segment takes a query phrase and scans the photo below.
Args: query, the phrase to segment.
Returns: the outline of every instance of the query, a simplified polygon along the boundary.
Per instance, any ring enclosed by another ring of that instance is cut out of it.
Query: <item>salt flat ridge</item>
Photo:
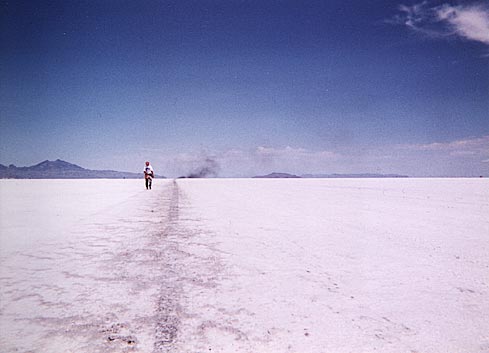
[[[6,351],[182,352],[489,352],[489,257],[489,185],[486,179],[325,179],[304,180],[196,179],[192,180],[156,180],[154,191],[144,191],[142,181],[1,181],[0,349]]]

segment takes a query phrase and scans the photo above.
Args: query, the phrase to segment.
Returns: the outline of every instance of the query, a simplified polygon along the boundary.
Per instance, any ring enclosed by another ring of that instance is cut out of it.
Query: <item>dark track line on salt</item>
[[[179,299],[182,290],[177,286],[180,269],[175,255],[178,248],[178,242],[171,239],[177,235],[176,229],[179,217],[179,191],[177,183],[174,180],[171,189],[171,194],[170,205],[167,218],[167,224],[163,231],[157,235],[159,242],[164,242],[165,244],[156,255],[162,266],[162,272],[164,276],[159,295],[157,300],[156,307],[155,339],[153,353],[160,353],[171,352],[173,344],[177,336],[180,322],[178,315]]]

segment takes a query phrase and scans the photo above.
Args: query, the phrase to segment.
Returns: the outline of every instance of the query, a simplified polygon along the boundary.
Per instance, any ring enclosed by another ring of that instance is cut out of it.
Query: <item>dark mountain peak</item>
[[[300,176],[295,175],[287,173],[272,172],[270,174],[262,176],[256,176],[253,178],[300,178]]]
[[[85,169],[79,166],[59,159],[58,159],[54,161],[52,161],[46,160],[36,165],[32,166],[32,170],[81,170]]]
[[[33,179],[84,179],[107,178],[113,179],[132,178],[142,178],[142,173],[121,172],[110,170],[94,170],[86,169],[74,164],[58,159],[54,161],[45,160],[33,166],[25,167],[16,167],[13,165],[9,166],[8,168],[4,166],[0,167],[0,178]],[[157,176],[163,178],[165,177]]]

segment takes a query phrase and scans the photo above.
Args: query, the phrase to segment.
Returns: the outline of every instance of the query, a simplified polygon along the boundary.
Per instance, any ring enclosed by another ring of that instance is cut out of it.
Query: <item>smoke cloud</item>
[[[207,157],[202,163],[199,167],[197,167],[194,171],[183,177],[184,178],[197,178],[216,177],[218,174],[220,168],[219,163],[215,160],[209,157]]]

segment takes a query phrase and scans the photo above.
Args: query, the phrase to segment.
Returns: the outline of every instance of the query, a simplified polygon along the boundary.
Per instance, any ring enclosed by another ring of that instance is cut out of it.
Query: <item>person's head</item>
[[[146,166],[149,166],[150,162],[149,164],[149,161],[147,161],[145,162]]]

